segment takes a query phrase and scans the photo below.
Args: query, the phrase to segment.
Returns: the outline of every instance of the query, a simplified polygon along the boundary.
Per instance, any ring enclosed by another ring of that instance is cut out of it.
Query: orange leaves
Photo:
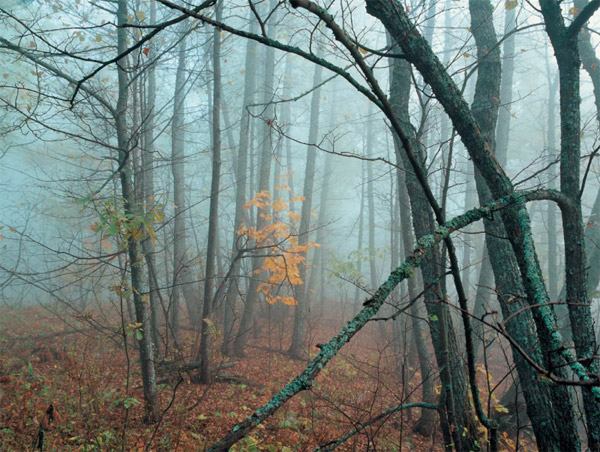
[[[248,210],[254,207],[258,209],[257,215],[267,224],[258,230],[255,226],[248,227],[244,226],[237,231],[237,235],[244,236],[265,254],[262,266],[255,274],[264,274],[263,281],[256,290],[264,295],[267,302],[271,304],[279,302],[292,306],[298,304],[292,295],[284,293],[303,282],[300,276],[300,266],[305,264],[307,251],[312,247],[319,246],[315,243],[310,243],[305,246],[298,245],[297,236],[295,235],[296,225],[301,215],[289,211],[289,204],[282,199],[272,200],[271,194],[267,191],[261,191],[251,200],[245,204],[244,208]],[[303,197],[298,197],[293,200],[302,201]]]
[[[295,222],[299,222],[300,220],[300,214],[298,213],[292,212],[288,212],[288,218],[293,221]]]
[[[288,204],[281,199],[276,199],[272,204],[272,208],[274,212],[281,212],[289,208]]]
[[[248,210],[254,206],[260,209],[264,209],[268,205],[270,205],[271,195],[268,191],[262,191],[257,193],[253,199],[249,201],[244,205],[244,209]]]

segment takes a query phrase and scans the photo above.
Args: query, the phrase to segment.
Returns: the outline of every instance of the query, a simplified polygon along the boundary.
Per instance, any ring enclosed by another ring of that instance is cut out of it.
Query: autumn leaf
[[[505,8],[506,10],[510,10],[515,9],[518,5],[518,1],[516,0],[507,0],[505,3]]]
[[[495,407],[494,407],[497,412],[505,413],[509,413],[509,410],[507,408],[500,404],[496,404]]]

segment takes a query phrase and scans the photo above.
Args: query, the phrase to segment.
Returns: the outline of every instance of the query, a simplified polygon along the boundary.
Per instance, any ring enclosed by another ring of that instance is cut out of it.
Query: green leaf
[[[114,235],[118,234],[119,231],[115,223],[110,223],[107,228],[105,232],[109,235]]]
[[[439,320],[437,315],[433,314],[429,316],[429,319],[434,322],[437,322]]]
[[[32,365],[31,362],[28,362],[28,372],[30,377],[33,377],[34,375],[34,370]]]
[[[128,409],[132,406],[138,405],[140,403],[137,399],[130,397],[129,398],[125,398],[123,401],[123,404],[126,409]]]
[[[138,341],[142,341],[143,339],[143,332],[139,329],[137,329],[136,332],[136,337]]]

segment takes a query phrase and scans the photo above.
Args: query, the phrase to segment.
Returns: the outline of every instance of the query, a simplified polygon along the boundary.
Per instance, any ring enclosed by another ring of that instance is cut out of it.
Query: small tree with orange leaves
[[[263,274],[264,278],[257,290],[264,294],[266,301],[271,304],[278,302],[292,306],[297,304],[297,300],[291,295],[281,295],[281,289],[286,286],[293,287],[301,283],[299,266],[305,261],[308,250],[313,247],[319,247],[317,243],[311,242],[304,246],[298,245],[298,237],[295,233],[301,215],[290,211],[288,202],[281,199],[272,200],[271,194],[267,191],[260,191],[254,197],[243,206],[247,211],[253,207],[257,208],[257,214],[265,220],[266,226],[258,230],[254,226],[248,227],[244,226],[237,231],[238,235],[245,237],[250,242],[254,242],[254,248],[265,252],[262,268],[254,272],[256,275]],[[292,202],[301,202],[303,197],[292,198]]]

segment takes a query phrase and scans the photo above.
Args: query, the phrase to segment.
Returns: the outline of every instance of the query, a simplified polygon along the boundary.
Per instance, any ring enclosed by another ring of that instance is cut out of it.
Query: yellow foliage
[[[275,186],[276,191],[277,190],[283,190],[287,191],[291,189],[290,188],[289,185],[285,183],[282,183]]]
[[[271,196],[269,192],[265,190],[257,193],[253,199],[249,201],[244,205],[244,209],[249,210],[253,205],[259,209],[264,209],[268,205],[270,205]]]
[[[272,207],[273,211],[278,213],[281,212],[289,207],[287,203],[281,199],[277,199],[272,203]]]
[[[305,197],[303,196],[296,196],[290,199],[292,200],[290,201],[295,202],[301,202],[305,200]]]
[[[264,295],[266,300],[270,305],[278,302],[291,306],[298,304],[293,296],[286,294],[280,295],[281,289],[298,285],[302,283],[300,276],[300,266],[305,264],[307,252],[310,248],[320,246],[315,243],[310,243],[304,246],[298,245],[298,239],[294,232],[300,219],[300,215],[289,211],[289,204],[281,199],[272,200],[271,194],[267,191],[261,191],[243,206],[247,210],[254,207],[258,210],[257,215],[268,223],[262,228],[242,226],[237,232],[239,236],[244,236],[251,241],[267,255],[264,259],[261,269],[254,271],[254,274],[265,274],[263,281],[256,290]],[[303,201],[305,197],[296,197],[292,200],[298,202]],[[278,187],[289,190],[288,184],[282,184]],[[276,290],[277,294],[272,293]]]

